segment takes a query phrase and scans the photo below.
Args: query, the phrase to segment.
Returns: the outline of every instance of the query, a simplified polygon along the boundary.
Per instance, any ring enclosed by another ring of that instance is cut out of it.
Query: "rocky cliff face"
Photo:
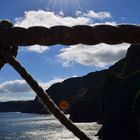
[[[138,45],[131,45],[131,46],[128,50],[126,57],[118,62],[114,66],[110,67],[106,80],[104,88],[103,107],[103,124],[102,128],[98,134],[99,135],[101,139],[108,140],[125,140],[123,139],[132,140],[132,139],[136,140],[140,139],[138,136],[139,126],[139,121],[140,119],[138,119],[139,113],[139,106],[140,108],[139,101],[139,93],[138,95],[140,88],[140,46]]]
[[[101,70],[103,71],[95,72],[94,72],[92,77],[92,81],[87,80],[87,85],[90,85],[90,87],[88,86],[83,88],[87,89],[83,96],[81,92],[80,95],[82,96],[76,96],[77,98],[76,103],[75,101],[72,107],[71,106],[70,115],[70,119],[74,122],[100,122],[102,119],[102,106],[103,90],[104,85],[106,78],[106,76],[108,72],[107,70]]]
[[[47,90],[46,91],[49,95],[59,107],[62,100],[63,101],[67,101],[69,105],[68,109],[64,112],[67,113],[71,113],[71,119],[74,121],[79,122],[84,121],[82,122],[89,121],[93,121],[97,120],[97,116],[101,116],[101,103],[102,93],[102,88],[107,72],[106,70],[102,70],[102,71],[93,72],[86,75],[82,77],[68,78],[70,79],[65,80],[61,83],[57,83],[53,85]],[[37,96],[36,98],[32,104],[24,111],[26,112],[47,113],[48,113],[39,100]],[[85,105],[83,109],[80,103],[80,102],[84,102]],[[78,110],[80,111],[76,113],[77,109],[75,111],[75,107],[78,105]],[[87,116],[85,117],[79,117],[79,113],[82,115]],[[87,112],[91,114],[85,115],[84,114],[86,113]],[[89,108],[88,109],[89,105],[92,109],[91,111]],[[96,113],[94,112],[98,112],[98,114]],[[74,116],[73,114],[74,112]]]

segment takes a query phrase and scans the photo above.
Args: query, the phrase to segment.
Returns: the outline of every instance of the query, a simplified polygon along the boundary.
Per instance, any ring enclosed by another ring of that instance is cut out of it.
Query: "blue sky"
[[[65,25],[70,26],[82,24],[92,25],[101,23],[114,25],[118,24],[125,23],[139,24],[140,15],[139,14],[139,1],[137,0],[130,1],[126,0],[119,0],[115,1],[109,0],[1,0],[0,9],[0,19],[8,19],[13,22],[15,26],[18,26],[27,28],[31,26],[39,25],[49,27],[56,25]],[[45,47],[36,45],[31,47],[23,48],[21,45],[17,58],[40,84],[45,90],[52,84],[56,82],[61,81],[69,77],[80,76],[84,75],[92,71],[99,70],[105,68],[114,63],[118,60],[125,56],[129,44],[121,44],[113,46],[110,46],[106,44],[101,44],[94,46],[88,46],[80,44],[78,45],[70,46],[54,45],[56,46]],[[9,65],[5,65],[3,69],[0,72],[0,101],[15,100],[24,100],[33,99],[35,95],[25,82],[21,78]]]

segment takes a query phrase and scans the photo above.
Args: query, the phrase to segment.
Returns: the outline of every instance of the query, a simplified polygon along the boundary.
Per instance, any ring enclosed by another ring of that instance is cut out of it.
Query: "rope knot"
[[[4,64],[9,62],[11,57],[14,56],[16,57],[18,48],[18,46],[13,45],[11,42],[10,36],[9,36],[8,32],[13,26],[13,24],[7,20],[3,20],[1,21],[0,22],[0,69],[2,68]]]
[[[7,20],[1,20],[0,23],[0,30],[4,30],[9,29],[14,25],[9,21]]]

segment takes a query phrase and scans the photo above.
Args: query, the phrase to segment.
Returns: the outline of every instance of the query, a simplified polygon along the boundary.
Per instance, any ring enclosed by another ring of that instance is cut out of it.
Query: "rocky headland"
[[[34,101],[9,101],[7,102],[0,102],[0,112],[21,112],[30,106],[30,104]]]

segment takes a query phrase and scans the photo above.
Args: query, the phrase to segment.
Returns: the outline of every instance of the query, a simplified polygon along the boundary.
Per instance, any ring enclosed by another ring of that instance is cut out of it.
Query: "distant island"
[[[25,110],[25,109],[29,107],[29,105],[34,101],[30,100],[28,101],[12,101],[4,102],[0,102],[0,112],[21,112]]]

